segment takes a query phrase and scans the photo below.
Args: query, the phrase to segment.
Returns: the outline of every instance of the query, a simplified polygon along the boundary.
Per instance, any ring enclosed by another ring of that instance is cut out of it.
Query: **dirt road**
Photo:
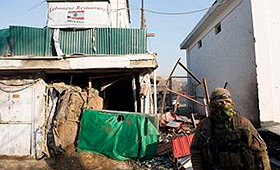
[[[136,168],[128,161],[119,161],[110,159],[106,157],[97,155],[90,153],[84,153],[74,153],[69,156],[61,156],[55,159],[48,159],[36,160],[32,158],[24,157],[16,158],[18,157],[0,157],[0,170],[83,170],[104,169],[115,169],[124,170],[122,169],[131,170]]]

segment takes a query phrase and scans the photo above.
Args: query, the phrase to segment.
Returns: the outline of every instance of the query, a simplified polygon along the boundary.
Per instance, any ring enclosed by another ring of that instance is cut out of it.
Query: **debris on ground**
[[[187,95],[166,88],[164,89],[177,95],[174,105],[162,106],[160,115],[155,115],[139,113],[118,113],[114,113],[109,111],[103,110],[103,98],[99,95],[99,91],[90,86],[86,89],[73,85],[67,85],[64,83],[53,83],[47,85],[46,106],[46,118],[44,126],[40,127],[43,134],[42,140],[39,144],[41,149],[37,151],[36,156],[42,167],[31,168],[31,164],[26,168],[33,169],[68,170],[73,169],[81,170],[94,169],[136,169],[152,170],[161,169],[165,170],[172,169],[191,169],[190,152],[190,147],[194,132],[199,121],[194,118],[194,114],[190,113],[178,114],[178,108],[180,104],[179,96],[189,99]],[[86,128],[82,126],[83,115],[90,117],[86,120],[88,125],[95,123],[95,128],[89,126]],[[2,167],[2,169],[12,169],[8,164]],[[87,132],[83,134],[84,139],[82,140],[79,135],[86,130]],[[92,149],[99,143],[99,150]],[[82,150],[78,144],[84,141]],[[25,165],[19,164],[20,169],[24,169]],[[191,98],[195,102],[203,106],[205,105]],[[163,96],[163,103],[167,97]],[[170,97],[169,101],[173,100],[171,94]],[[92,139],[100,139],[98,142]],[[181,63],[178,61],[176,65]],[[89,111],[85,115],[85,111]],[[103,144],[104,140],[107,144]],[[168,110],[165,108],[172,108]],[[46,164],[42,163],[43,160]],[[136,116],[134,120],[133,116]],[[128,146],[133,148],[132,150]],[[125,153],[125,155],[120,154]]]

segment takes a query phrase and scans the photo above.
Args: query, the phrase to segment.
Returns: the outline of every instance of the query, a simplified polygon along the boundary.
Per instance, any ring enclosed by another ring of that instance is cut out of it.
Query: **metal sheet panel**
[[[137,29],[115,28],[97,28],[96,31],[96,54],[142,54],[146,53],[146,43],[145,30],[141,29]]]
[[[34,105],[33,101],[34,99],[33,88],[32,86],[27,88],[25,87],[27,86],[9,86],[1,85],[1,89],[0,94],[1,98],[0,101],[1,106],[6,106],[0,108],[0,118],[2,122],[26,122],[31,123],[32,110]]]
[[[1,30],[0,31],[0,55],[5,55],[9,54],[10,51],[8,41],[9,33],[9,29],[3,29]]]
[[[27,156],[31,154],[31,128],[31,124],[0,124],[0,132],[1,130],[0,139],[0,154],[2,155],[15,156]]]
[[[36,150],[37,146],[41,139],[37,139],[36,133],[44,123],[45,119],[44,105],[44,96],[46,85],[41,78],[37,80],[1,80],[0,87],[0,131],[1,129],[0,137],[0,146],[5,146],[0,148],[0,155],[8,155],[12,156],[17,155],[17,156],[34,155]]]
[[[83,30],[61,30],[59,36],[59,41],[60,47],[63,53],[68,55],[76,53],[83,54],[94,54],[93,49],[92,43],[93,41],[93,34],[94,30],[92,29],[87,29]]]
[[[12,54],[15,56],[22,55],[39,56],[43,56],[48,55],[49,57],[52,53],[52,34],[53,30],[45,28],[34,28],[30,27],[14,26],[10,26],[10,39],[12,47]]]
[[[112,28],[111,28],[98,28],[94,29],[61,29],[59,35],[59,44],[61,49],[64,54],[69,55],[77,53],[90,55],[97,54],[113,55],[138,54],[142,54],[146,53],[146,41],[145,30],[141,29]],[[15,56],[25,55],[34,56],[51,56],[56,55],[52,38],[54,30],[46,28],[36,28],[15,26],[11,26],[9,30],[10,30],[10,38],[12,53]]]

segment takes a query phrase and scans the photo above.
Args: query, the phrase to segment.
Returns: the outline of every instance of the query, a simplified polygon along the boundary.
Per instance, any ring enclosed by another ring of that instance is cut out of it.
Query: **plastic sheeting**
[[[156,128],[147,116],[135,113],[113,113],[101,111],[85,110],[82,116],[82,120],[80,128],[79,141],[78,146],[79,150],[88,151],[101,154],[114,159],[123,160],[130,159],[128,158],[144,159],[153,157],[156,153],[159,134]]]

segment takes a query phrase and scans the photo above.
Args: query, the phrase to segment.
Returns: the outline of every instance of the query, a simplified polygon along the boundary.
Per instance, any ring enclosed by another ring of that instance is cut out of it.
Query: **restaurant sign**
[[[67,2],[63,3],[59,2],[50,2],[48,5],[48,21],[47,26],[51,28],[89,28],[104,27],[108,27],[110,26],[109,3],[107,2]]]

